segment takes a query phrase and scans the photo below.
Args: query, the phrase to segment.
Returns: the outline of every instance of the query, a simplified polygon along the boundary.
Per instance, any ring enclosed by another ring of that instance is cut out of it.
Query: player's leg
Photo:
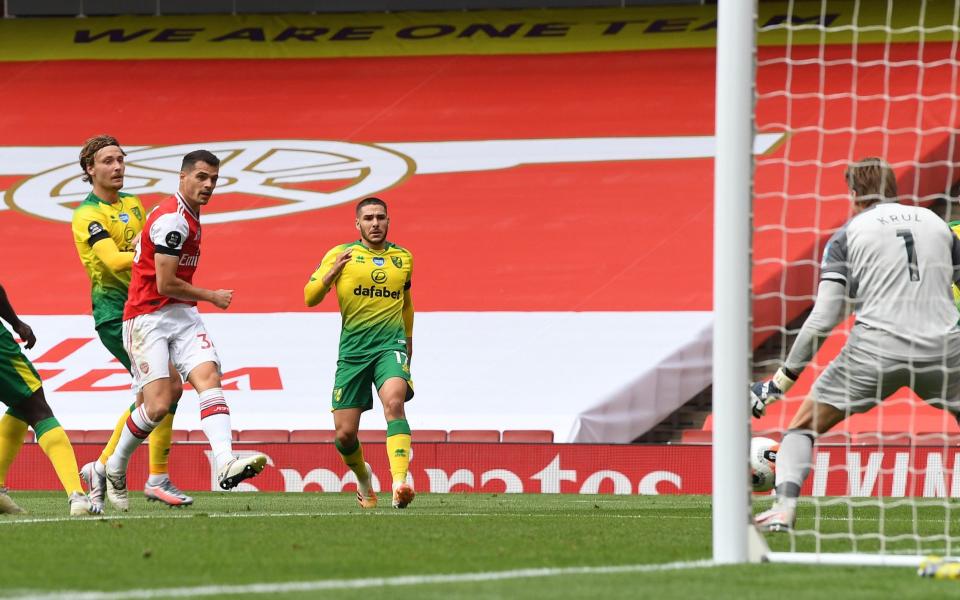
[[[387,424],[387,451],[392,476],[393,504],[394,508],[405,508],[413,499],[415,495],[413,488],[407,481],[411,456],[411,431],[405,415],[405,403],[413,398],[413,388],[410,379],[409,366],[406,354],[398,351],[390,351],[380,355],[375,365],[375,381]]]
[[[168,329],[164,314],[159,312],[140,316],[123,322],[123,341],[131,360],[135,387],[142,393],[143,402],[135,407],[126,421],[114,450],[108,458],[105,471],[106,481],[106,495],[117,510],[128,511],[129,505],[126,477],[127,464],[134,451],[167,414],[175,396],[174,379],[179,377],[175,371],[171,372],[171,361],[168,345]]]
[[[341,359],[338,363],[332,396],[332,409],[336,431],[335,446],[342,460],[355,475],[358,483],[357,501],[361,508],[376,508],[378,501],[373,483],[372,471],[364,458],[362,445],[358,437],[358,432],[362,413],[373,406],[371,390],[373,383],[373,366],[367,361],[349,361]]]
[[[192,503],[192,499],[181,492],[169,481],[168,468],[168,459],[172,438],[172,422],[176,407],[175,403],[170,407],[170,412],[153,431],[148,438],[150,451],[149,470],[150,476],[144,490],[147,499],[162,501],[172,506],[179,506]],[[92,501],[102,503],[105,490],[105,466],[108,458],[114,451],[131,414],[143,401],[142,393],[137,393],[135,402],[126,409],[118,420],[112,435],[97,461],[84,465],[81,470],[81,475],[87,483]],[[106,321],[96,328],[100,340],[116,359],[130,372],[131,368],[131,360],[123,344],[122,321]],[[182,383],[176,371],[170,368],[176,401],[182,394]]]
[[[222,389],[220,363],[214,344],[203,324],[196,309],[192,307],[180,306],[176,308],[177,331],[172,340],[171,349],[172,359],[177,367],[198,393],[201,423],[202,428],[210,444],[216,466],[217,480],[221,489],[228,490],[234,488],[244,480],[255,476],[261,472],[266,465],[267,457],[259,452],[240,457],[235,456],[232,447],[232,430],[230,412]]]
[[[192,505],[193,499],[173,484],[169,476],[168,464],[170,449],[172,445],[172,426],[173,416],[176,411],[183,392],[183,381],[172,362],[168,366],[170,374],[169,380],[170,384],[169,392],[172,399],[167,415],[160,420],[158,426],[148,435],[149,447],[149,476],[144,488],[144,495],[148,501],[158,501],[172,507],[180,507]]]
[[[905,383],[904,375],[895,362],[876,357],[848,344],[814,384],[809,397],[805,399],[791,421],[777,451],[776,488],[776,501],[771,509],[758,515],[754,521],[762,531],[787,531],[793,527],[801,489],[811,470],[815,437],[828,431],[851,414],[867,411]]]
[[[77,472],[76,457],[66,433],[57,421],[45,399],[40,378],[32,364],[22,353],[19,346],[7,331],[0,327],[0,397],[11,409],[11,418],[27,424],[34,429],[37,441],[53,466],[67,494],[71,507],[71,515],[91,514],[97,512],[83,492]],[[5,486],[0,489],[0,512],[23,512],[9,499]],[[15,426],[20,431],[19,440],[12,445],[17,452],[23,443],[23,430]],[[5,464],[3,473],[4,479],[10,464]],[[7,457],[10,461],[16,456],[15,452]]]
[[[10,498],[6,484],[6,477],[12,464],[22,447],[25,435],[29,426],[21,412],[11,406],[0,420],[0,514],[15,514],[25,512]]]
[[[79,477],[76,457],[70,441],[46,401],[42,387],[39,387],[29,399],[18,406],[27,421],[34,430],[38,444],[52,465],[67,495],[70,506],[70,515],[75,516],[101,513],[101,507],[94,505],[84,493]]]

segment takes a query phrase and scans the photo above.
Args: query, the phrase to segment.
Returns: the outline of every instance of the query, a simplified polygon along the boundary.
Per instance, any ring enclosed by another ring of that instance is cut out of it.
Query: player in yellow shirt
[[[7,329],[0,325],[0,400],[9,407],[2,420],[23,423],[33,428],[38,443],[52,464],[67,494],[71,516],[78,516],[101,513],[102,508],[92,503],[83,491],[77,471],[76,457],[70,441],[46,401],[39,376],[32,364],[23,354],[19,346]],[[15,514],[24,512],[9,496],[5,481],[7,473],[23,444],[25,429],[19,430],[16,438],[7,438],[8,428],[0,439],[0,513]],[[32,329],[18,317],[8,299],[4,288],[0,285],[0,317],[9,324],[29,349],[34,346],[36,339]]]
[[[73,239],[79,257],[91,281],[92,308],[96,329],[103,345],[130,371],[131,363],[122,341],[122,317],[131,277],[131,268],[137,241],[146,219],[144,208],[137,197],[120,191],[124,182],[124,152],[114,137],[100,134],[86,141],[80,153],[80,163],[84,173],[84,180],[92,184],[92,191],[74,211],[72,223]],[[168,476],[168,460],[172,438],[173,411],[150,435],[150,474],[144,490],[147,500],[163,502],[171,506],[192,505],[192,499],[173,485]],[[98,460],[84,465],[80,473],[89,485],[91,500],[103,504],[105,462],[115,447],[125,423],[130,416],[131,406],[120,418],[110,439]],[[175,386],[182,392],[182,382],[176,377]],[[137,402],[142,402],[142,394],[137,394]]]
[[[372,486],[370,467],[365,463],[361,445],[357,436],[361,414],[373,406],[371,385],[375,385],[384,410],[387,426],[387,450],[393,482],[393,507],[404,508],[414,499],[415,492],[407,482],[412,437],[403,407],[414,395],[410,371],[414,310],[410,291],[413,267],[412,253],[387,241],[389,222],[386,205],[381,199],[370,197],[359,202],[356,208],[356,225],[362,239],[334,247],[327,253],[305,287],[305,304],[310,307],[318,305],[330,290],[335,288],[342,318],[342,325],[332,402],[336,433],[335,444],[342,458],[358,478],[358,502],[363,509],[377,506],[377,497]]]

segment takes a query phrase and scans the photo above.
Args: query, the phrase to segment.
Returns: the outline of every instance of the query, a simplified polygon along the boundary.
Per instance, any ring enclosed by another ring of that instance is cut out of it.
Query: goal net
[[[766,379],[781,365],[814,301],[825,242],[853,213],[844,173],[850,162],[869,156],[885,158],[896,172],[900,202],[919,202],[951,221],[960,217],[954,203],[960,178],[958,49],[960,2],[929,0],[826,0],[759,3],[756,23],[755,132],[784,134],[779,145],[754,161],[752,285],[753,379]],[[951,413],[929,406],[904,387],[864,414],[853,414],[819,438],[813,448],[812,471],[804,484],[793,531],[765,536],[773,560],[913,564],[926,554],[960,557],[960,428]],[[763,419],[752,419],[752,435],[780,439],[815,380],[845,344],[855,316],[836,327],[784,400],[769,406]],[[754,512],[769,508],[773,496],[753,495]]]

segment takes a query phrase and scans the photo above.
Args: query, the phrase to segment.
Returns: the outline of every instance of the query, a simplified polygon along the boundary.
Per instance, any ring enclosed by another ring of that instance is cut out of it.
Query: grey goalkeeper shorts
[[[828,366],[810,389],[813,400],[830,405],[847,414],[865,413],[902,387],[909,387],[923,400],[939,408],[946,408],[955,414],[960,413],[960,344],[949,344],[953,347],[946,352],[944,357],[935,359],[913,359],[884,357],[849,342]]]

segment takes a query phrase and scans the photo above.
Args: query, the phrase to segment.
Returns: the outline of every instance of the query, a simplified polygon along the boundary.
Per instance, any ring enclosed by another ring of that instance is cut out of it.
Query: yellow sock
[[[75,492],[83,493],[78,471],[78,467],[73,448],[65,432],[54,416],[39,422],[34,427],[38,442],[43,451],[47,456],[54,468],[68,496]]]
[[[335,441],[335,445],[343,461],[354,473],[358,479],[364,479],[369,475],[367,471],[363,454],[362,446],[358,439],[356,447],[352,449],[341,446],[339,442]]]
[[[109,457],[115,449],[119,441],[121,434],[132,411],[135,407],[135,405],[131,405],[128,409],[126,409],[118,421],[111,436],[98,459],[100,463],[105,465]]]
[[[410,427],[405,419],[398,419],[387,422],[387,435],[386,444],[391,473],[394,483],[406,481],[409,469],[411,442]]]
[[[174,417],[173,413],[168,413],[161,421],[159,425],[149,434],[149,475],[164,475],[168,473],[168,463],[170,450],[172,442],[172,425]]]
[[[28,424],[24,421],[12,415],[9,412],[4,414],[0,421],[0,487],[4,487],[7,474],[11,465],[21,449]]]

